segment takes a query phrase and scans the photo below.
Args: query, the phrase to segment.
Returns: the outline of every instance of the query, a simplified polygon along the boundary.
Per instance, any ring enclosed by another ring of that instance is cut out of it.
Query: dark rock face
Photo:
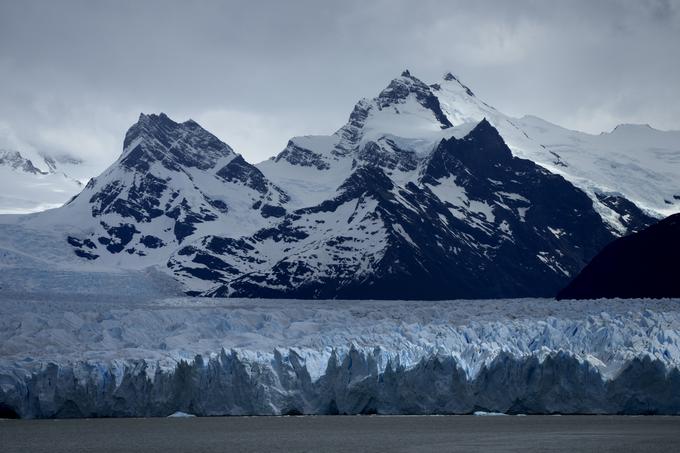
[[[140,243],[141,243],[148,248],[159,248],[165,245],[161,239],[157,237],[150,235],[145,235],[140,238]]]
[[[137,222],[147,222],[164,214],[160,201],[161,197],[168,188],[167,182],[150,173],[146,173],[133,180],[130,187],[125,187],[121,181],[117,180],[106,185],[99,191],[92,195],[89,201],[92,206],[92,216],[97,217],[109,213],[118,214],[125,218],[132,218]],[[125,197],[121,196],[124,190],[128,191]]]
[[[100,244],[105,245],[107,250],[111,253],[118,253],[125,249],[125,248],[132,240],[135,234],[139,232],[134,224],[121,224],[117,226],[109,226],[104,223],[101,224],[109,235],[109,237],[100,237],[99,240]],[[131,254],[135,250],[131,249]]]
[[[474,228],[470,235],[479,243],[486,247],[485,256],[492,262],[484,265],[488,273],[485,278],[491,281],[497,280],[496,275],[504,275],[510,280],[506,285],[517,288],[511,292],[499,287],[497,294],[508,293],[520,295],[548,295],[559,290],[559,284],[578,272],[601,247],[613,238],[587,195],[559,176],[551,173],[530,161],[514,157],[497,132],[487,121],[482,121],[468,136],[460,140],[453,139],[442,143],[430,158],[422,178],[423,182],[436,189],[438,183],[446,178],[455,177],[456,185],[463,188],[471,206],[477,201],[492,206],[493,220],[465,210],[466,206],[453,206],[447,201],[447,207],[467,216],[466,224],[478,221],[487,228]],[[493,285],[503,285],[502,278]]]
[[[260,210],[262,216],[266,218],[271,217],[283,217],[286,213],[286,209],[280,206],[275,206],[264,204]]]
[[[444,75],[444,80],[449,81],[455,80],[457,82],[466,90],[466,92],[469,96],[473,97],[475,96],[473,92],[456,77],[452,74],[449,72]]]
[[[187,200],[183,197],[182,201],[171,210],[166,213],[167,216],[175,220],[173,231],[178,242],[181,243],[184,238],[192,234],[195,230],[195,224],[216,220],[217,217],[211,210],[204,208],[197,210],[191,206]]]
[[[306,167],[313,167],[319,170],[328,170],[330,166],[321,155],[310,150],[301,147],[290,141],[282,152],[277,155],[275,159],[277,162],[283,159],[294,165]]]
[[[616,212],[619,216],[620,223],[626,228],[628,233],[640,231],[652,225],[658,221],[644,212],[633,203],[625,198],[621,196],[613,194],[603,194],[599,193],[595,195],[603,204]]]
[[[442,129],[452,127],[452,125],[442,110],[438,99],[432,92],[430,87],[423,82],[411,75],[408,71],[404,71],[401,78],[395,79],[380,93],[377,99],[379,108],[386,108],[400,104],[406,97],[413,93],[420,104],[424,107],[432,111],[436,118],[439,122]]]
[[[240,183],[247,187],[253,188],[254,189],[261,193],[266,193],[268,189],[267,181],[263,174],[255,167],[244,160],[242,156],[238,155],[218,171],[217,175],[221,177],[227,181]]]
[[[371,166],[381,167],[387,170],[413,171],[417,168],[418,160],[414,153],[402,150],[391,140],[382,138],[381,141],[384,146],[381,146],[377,143],[372,141],[365,144],[357,153],[356,159],[363,164]]]
[[[230,147],[202,128],[195,122],[191,120],[178,124],[162,113],[158,115],[140,115],[139,121],[128,130],[124,143],[124,148],[129,150],[119,163],[124,167],[142,172],[147,172],[152,164],[158,162],[166,168],[173,171],[180,171],[184,168],[195,168],[206,170],[213,168],[220,159],[235,154]]]
[[[89,239],[81,240],[77,238],[72,236],[68,236],[67,241],[74,249],[74,253],[78,256],[85,259],[90,260],[94,260],[100,256],[91,251],[97,248],[96,244]]]
[[[336,196],[314,207],[301,209],[287,215],[274,227],[261,230],[253,236],[237,239],[211,237],[183,249],[170,260],[169,267],[179,275],[196,275],[196,268],[219,286],[206,295],[245,297],[434,299],[552,296],[606,244],[614,237],[595,210],[587,195],[562,178],[529,161],[513,157],[497,131],[484,120],[465,138],[444,140],[422,166],[420,180],[398,188],[386,174],[383,160],[363,162],[340,187]],[[271,248],[278,249],[276,260],[266,253]]]
[[[680,297],[680,214],[675,214],[639,232],[617,239],[605,247],[581,272],[572,282],[558,294],[558,299],[634,298],[651,298]]]
[[[363,128],[371,110],[372,106],[368,100],[362,98],[355,106],[350,115],[348,123],[338,131],[343,139],[343,141],[350,144],[354,144],[358,142],[363,131]],[[350,152],[353,148],[344,146],[341,150],[336,150],[337,153],[341,154]]]

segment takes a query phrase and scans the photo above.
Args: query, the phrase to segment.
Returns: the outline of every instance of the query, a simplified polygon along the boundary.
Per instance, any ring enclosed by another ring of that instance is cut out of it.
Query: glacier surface
[[[15,295],[0,297],[0,416],[39,417],[160,416],[181,412],[199,415],[355,414],[548,413],[680,414],[680,300],[634,300],[556,301],[541,299],[454,301],[321,301],[139,297],[129,294],[122,296],[56,296],[48,298]]]

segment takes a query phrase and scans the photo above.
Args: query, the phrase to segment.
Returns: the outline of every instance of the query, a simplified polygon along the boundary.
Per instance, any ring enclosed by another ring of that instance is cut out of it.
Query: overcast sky
[[[64,1],[0,0],[0,146],[69,154],[109,162],[120,154],[124,133],[141,112],[165,112],[178,122],[193,118],[255,163],[280,151],[292,135],[332,133],[344,123],[357,99],[374,96],[405,68],[427,83],[432,83],[451,70],[481,98],[501,111],[516,116],[533,114],[566,127],[597,133],[611,129],[618,123],[648,123],[659,129],[680,129],[680,0],[591,1],[403,1],[399,0],[285,1]]]

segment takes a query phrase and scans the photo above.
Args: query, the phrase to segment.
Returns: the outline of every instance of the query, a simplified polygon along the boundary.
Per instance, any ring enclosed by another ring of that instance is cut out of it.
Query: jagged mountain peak
[[[445,144],[451,142],[465,141],[474,143],[470,151],[480,150],[479,152],[487,153],[491,151],[495,152],[500,151],[505,159],[513,156],[499,132],[486,118],[481,119],[466,135],[461,138],[457,138],[453,136],[447,139],[443,139],[441,143]]]
[[[47,172],[43,171],[36,167],[30,159],[24,157],[19,151],[0,149],[0,166],[6,166],[16,170],[20,170],[27,173],[36,174],[47,174]]]
[[[147,122],[151,123],[159,121],[172,121],[164,112],[156,113],[148,113],[140,112],[139,119],[138,117],[138,122],[143,123]]]
[[[443,139],[428,157],[422,171],[421,180],[428,182],[453,175],[459,170],[455,170],[458,164],[452,165],[452,162],[463,162],[468,168],[474,168],[475,172],[482,174],[486,174],[490,177],[498,169],[504,169],[513,158],[512,154],[497,129],[484,118],[466,135],[461,138],[451,137],[447,139]]]
[[[469,87],[462,83],[458,77],[454,75],[450,72],[446,72],[443,77],[443,81],[448,85],[455,85],[459,86],[464,90],[466,94],[472,97],[476,97],[472,91]]]
[[[361,153],[356,155],[357,164],[333,193],[316,204],[293,211],[279,223],[246,237],[212,236],[186,246],[169,259],[169,267],[192,293],[217,296],[252,297],[444,298],[455,297],[551,295],[612,237],[586,195],[559,176],[553,175],[530,161],[514,157],[494,126],[484,118],[464,137],[444,139],[426,159],[415,164],[422,172],[419,178],[399,180],[374,141],[361,148],[371,155],[362,159]]]
[[[380,167],[372,165],[362,165],[355,170],[343,183],[338,189],[338,191],[347,194],[351,194],[355,196],[366,191],[388,191],[394,187],[394,183],[384,172]]]
[[[177,134],[179,132],[185,132],[190,130],[200,134],[213,135],[202,127],[194,119],[189,119],[183,122],[177,122],[172,119],[166,114],[162,112],[157,114],[155,113],[148,114],[141,112],[138,118],[138,121],[129,128],[126,134],[126,144],[132,140],[142,135],[146,135],[157,138],[167,135]]]
[[[127,131],[124,142],[124,150],[120,160],[121,165],[131,170],[146,171],[156,162],[173,171],[179,171],[183,168],[197,168],[204,170],[216,167],[218,163],[224,164],[224,158],[232,158],[235,154],[231,147],[203,128],[193,120],[189,120],[182,123],[175,122],[164,113],[156,114],[147,114],[141,113],[138,121]]]
[[[409,71],[404,71],[401,76],[391,80],[387,87],[381,91],[376,99],[381,101],[381,107],[385,107],[393,103],[397,103],[403,100],[412,93],[420,93],[425,94],[429,91],[429,87],[423,82],[415,77],[412,76]]]
[[[247,162],[230,147],[192,120],[179,123],[162,114],[141,114],[138,121],[127,131],[124,151],[120,158],[98,177],[92,179],[85,189],[63,209],[50,215],[52,222],[67,224],[76,220],[79,226],[69,231],[68,242],[79,257],[100,262],[118,262],[122,260],[141,265],[150,262],[156,262],[171,253],[172,248],[185,241],[212,231],[228,231],[236,235],[254,231],[286,213],[284,205],[288,200],[287,194],[271,182],[255,167]]]
[[[451,127],[451,123],[444,112],[437,96],[433,93],[432,88],[406,70],[400,76],[394,79],[373,99],[361,99],[355,106],[346,125],[337,132],[349,142],[355,143],[364,136],[366,129],[382,130],[386,134],[400,135],[402,126],[409,129],[417,122],[416,129],[423,128],[422,120],[430,114],[431,122],[441,130]]]
[[[148,113],[140,112],[137,123],[135,124],[141,124],[150,127],[176,127],[181,126],[196,127],[201,127],[195,120],[189,119],[183,122],[176,122],[165,113],[164,112],[156,113]]]
[[[485,117],[475,126],[465,138],[468,139],[483,139],[489,142],[494,141],[498,144],[505,144],[503,139],[499,132]]]
[[[393,79],[386,88],[381,91],[375,100],[378,104],[379,108],[384,108],[399,104],[403,104],[409,96],[414,95],[417,101],[424,107],[433,111],[437,120],[441,123],[443,127],[450,127],[451,125],[446,117],[443,113],[436,97],[432,92],[431,87],[412,75],[408,70],[404,70],[400,77]]]

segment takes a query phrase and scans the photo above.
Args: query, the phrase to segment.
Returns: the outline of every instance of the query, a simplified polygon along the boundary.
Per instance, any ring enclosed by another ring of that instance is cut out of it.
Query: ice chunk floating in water
[[[66,299],[60,301],[0,299],[0,407],[21,417],[166,416],[180,412],[199,415],[339,414],[544,413],[573,413],[680,414],[680,300],[551,301],[545,300],[441,301],[322,301],[177,298],[139,301]]]

